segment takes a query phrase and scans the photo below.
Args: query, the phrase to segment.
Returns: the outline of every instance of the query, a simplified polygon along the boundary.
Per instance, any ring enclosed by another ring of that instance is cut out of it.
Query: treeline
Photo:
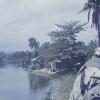
[[[28,39],[29,45],[29,46],[31,49],[31,51],[18,51],[11,53],[8,54],[4,52],[0,52],[0,58],[4,59],[13,60],[17,60],[21,61],[26,62],[27,67],[32,65],[31,64],[32,59],[36,58],[37,62],[41,65],[41,68],[45,67],[49,67],[48,66],[49,63],[54,61],[61,60],[60,66],[57,67],[63,68],[67,68],[71,69],[78,63],[80,63],[80,67],[81,66],[89,59],[93,56],[95,48],[96,48],[96,41],[90,41],[90,42],[87,46],[84,42],[77,40],[77,38],[78,34],[82,34],[79,32],[85,31],[86,27],[86,24],[82,24],[78,21],[73,21],[69,22],[65,22],[61,24],[55,24],[57,28],[55,29],[57,30],[51,31],[48,34],[49,38],[50,36],[51,42],[48,42],[48,41],[40,45],[39,40],[38,42],[34,36]]]
[[[18,51],[11,53],[6,53],[3,51],[1,51],[0,54],[0,64],[13,63],[15,63],[22,64],[22,60],[26,61],[24,62],[30,61],[30,58],[32,58],[31,55],[32,57],[32,52],[28,51]]]
[[[2,51],[1,53],[0,51],[0,58],[4,59],[13,60],[18,60],[22,59],[26,57],[26,52],[24,51],[18,51],[11,53],[6,53]]]

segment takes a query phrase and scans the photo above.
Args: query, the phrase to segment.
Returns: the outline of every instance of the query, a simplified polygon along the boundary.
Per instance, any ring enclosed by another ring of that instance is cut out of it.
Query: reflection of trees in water
[[[50,79],[42,76],[37,75],[29,74],[29,82],[31,90],[42,89],[46,87],[47,85],[48,87],[48,83],[50,82],[48,82],[49,80]]]

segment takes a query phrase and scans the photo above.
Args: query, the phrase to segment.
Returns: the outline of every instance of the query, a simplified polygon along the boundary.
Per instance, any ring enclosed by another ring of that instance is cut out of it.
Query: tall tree
[[[100,47],[100,0],[88,0],[87,3],[85,3],[84,7],[81,11],[81,12],[86,11],[88,11],[88,22],[90,18],[91,15],[92,19],[92,21],[93,27],[94,25],[98,33],[98,44]]]
[[[54,50],[56,51],[54,55],[57,57],[55,58],[61,58],[62,60],[62,64],[63,68],[71,68],[75,65],[74,64],[78,62],[79,61],[75,61],[75,59],[80,58],[79,54],[82,53],[80,54],[85,55],[83,54],[84,50],[83,52],[84,49],[82,47],[84,46],[85,48],[85,44],[83,42],[79,42],[77,39],[78,32],[79,34],[81,31],[85,31],[85,25],[87,24],[82,24],[78,21],[72,21],[70,22],[65,22],[62,24],[56,24],[57,28],[57,30],[51,31],[49,34],[50,37],[52,41],[53,47],[55,48]],[[78,58],[73,59],[74,57],[75,56]]]
[[[39,48],[39,41],[38,43],[34,37],[30,38],[29,38],[28,42],[29,40],[29,46],[32,50],[35,49]]]
[[[28,42],[29,40],[29,46],[32,50],[34,54],[33,53],[34,57],[37,57],[38,55],[39,43],[36,39],[37,38],[32,37],[30,38],[29,38]]]
[[[68,48],[74,48],[72,47],[76,44],[77,40],[76,42],[77,38],[76,38],[78,33],[80,33],[80,32],[85,30],[84,26],[87,24],[82,24],[78,21],[72,21],[70,22],[65,22],[62,24],[56,24],[56,25],[58,28],[58,30],[52,31],[49,33],[49,35],[51,38],[51,39],[56,46],[58,51],[59,50],[62,51],[66,49],[68,50]]]

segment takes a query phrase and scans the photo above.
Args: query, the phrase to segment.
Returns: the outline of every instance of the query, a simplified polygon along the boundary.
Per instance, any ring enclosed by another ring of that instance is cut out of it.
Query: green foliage
[[[29,46],[33,51],[33,47],[34,49],[39,48],[39,41],[38,43],[34,37],[30,37],[32,38],[29,38],[28,42],[29,40]]]
[[[56,59],[56,57],[55,57],[57,52],[56,51],[56,50],[53,44],[48,43],[50,42],[46,42],[43,44],[42,45],[39,49],[39,57],[44,64],[48,64],[47,63]],[[46,66],[45,65],[45,67],[46,67]]]
[[[3,51],[1,51],[0,54],[0,58],[6,59],[7,58],[7,54]]]
[[[82,41],[77,41],[77,39],[76,38],[78,33],[80,33],[80,32],[85,30],[84,26],[87,24],[81,24],[77,21],[73,21],[71,22],[66,22],[63,24],[56,24],[56,25],[58,28],[58,30],[52,31],[49,33],[49,35],[51,39],[52,43],[47,42],[42,45],[39,49],[39,56],[41,56],[44,62],[48,62],[53,61],[58,58],[62,60],[62,65],[63,69],[65,67],[70,67],[72,68],[76,62],[73,60],[76,60],[72,58],[74,58],[74,56],[80,57],[78,59],[81,57],[79,55],[80,53],[83,54],[84,50],[86,47],[85,43],[81,42]]]
[[[26,59],[27,59],[31,60],[34,56],[33,52],[29,51],[26,51]]]
[[[52,42],[53,40],[53,44],[55,44],[55,46],[58,51],[58,52],[63,50],[64,51],[69,51],[69,49],[71,49],[76,46],[76,38],[78,33],[80,33],[80,32],[85,30],[85,27],[83,27],[87,24],[79,24],[81,23],[77,21],[74,21],[70,22],[66,22],[62,24],[58,25],[60,24],[56,24],[56,25],[58,28],[59,29],[55,31],[51,31],[49,34],[49,37],[50,35]]]
[[[72,69],[75,67],[75,64],[80,63],[80,67],[81,66],[85,63],[87,59],[91,58],[93,56],[94,50],[96,46],[96,43],[93,41],[92,41],[87,45],[85,45],[85,43],[81,41],[78,41],[77,38],[77,34],[81,32],[81,31],[85,31],[85,25],[87,24],[82,24],[78,21],[73,21],[69,22],[65,22],[62,24],[57,24],[55,25],[59,28],[57,30],[53,31],[52,31],[48,34],[50,37],[52,42],[50,43],[51,42],[46,42],[39,47],[39,48],[34,50],[33,55],[34,55],[33,58],[36,57],[39,63],[43,67],[48,67],[45,65],[52,61],[54,61],[58,59],[62,60],[60,65],[58,63],[59,67],[60,68],[65,68],[63,69],[67,68]],[[36,38],[35,41],[36,43]]]
[[[77,35],[77,33],[81,33],[80,32],[85,30],[84,26],[87,24],[83,23],[85,24],[80,24],[80,22],[78,21],[72,21],[70,22],[65,22],[62,24],[55,24],[58,28],[59,29],[55,31],[51,31],[49,34],[49,35],[54,42],[55,42],[60,39],[62,39],[60,40],[64,39],[68,41],[66,42],[75,43]]]
[[[96,41],[92,41],[88,44],[86,52],[87,56],[87,59],[90,59],[94,54],[95,50],[97,46],[97,45]]]
[[[12,60],[19,60],[27,58],[26,57],[26,52],[24,51],[15,51],[17,52],[10,53],[7,55],[7,59]]]
[[[34,56],[32,57],[37,57],[38,55],[39,46],[39,42],[33,37],[31,38],[29,38],[28,42],[29,40],[29,46],[33,51],[33,52]],[[35,50],[33,50],[33,49],[34,49]]]

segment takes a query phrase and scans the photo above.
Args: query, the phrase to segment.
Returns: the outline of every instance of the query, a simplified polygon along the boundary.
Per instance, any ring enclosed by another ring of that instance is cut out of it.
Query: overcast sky
[[[67,21],[74,20],[80,20],[83,22],[87,22],[87,18],[86,14],[78,14],[78,12],[82,9],[83,5],[86,0],[0,0],[0,50],[9,51],[24,50],[28,49],[28,38],[31,37],[36,37],[36,39],[42,43],[46,41],[49,41],[49,37],[47,35],[48,32],[55,29],[55,28],[54,24],[61,23],[65,20]],[[78,38],[81,40],[86,41],[87,43],[91,40],[96,38],[96,32],[93,31],[95,30],[91,30],[90,26],[89,26],[86,32],[82,32],[79,36]]]

